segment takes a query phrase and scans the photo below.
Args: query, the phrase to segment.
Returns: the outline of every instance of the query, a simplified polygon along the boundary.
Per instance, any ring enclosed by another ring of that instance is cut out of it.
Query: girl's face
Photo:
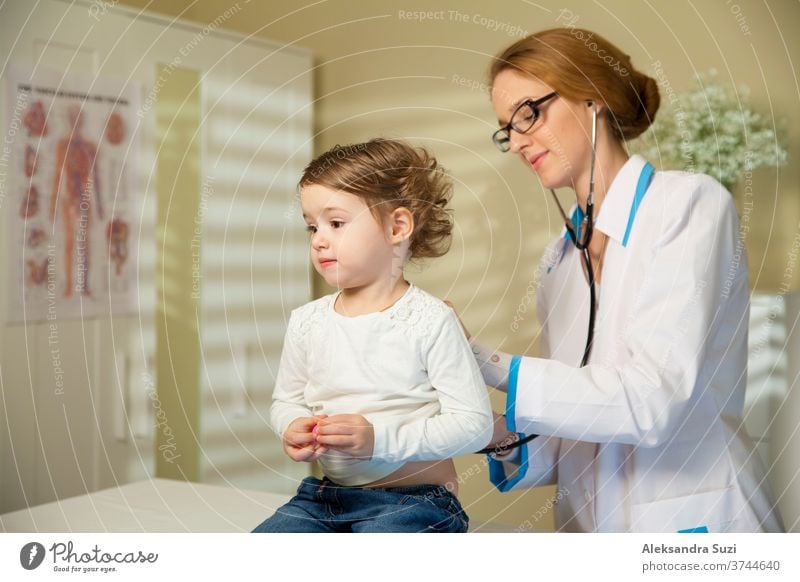
[[[525,165],[533,170],[546,188],[574,187],[575,182],[588,170],[591,158],[591,136],[592,108],[585,102],[572,102],[558,95],[541,105],[539,118],[524,135],[512,130],[510,134],[510,152],[519,155]],[[492,104],[501,127],[507,124],[518,105],[529,99],[534,100],[553,92],[553,88],[534,78],[507,68],[495,77],[492,92]]]
[[[378,221],[362,198],[353,194],[328,188],[320,185],[313,184],[301,188],[300,201],[304,219],[311,234],[311,259],[315,268],[329,285],[342,289],[351,289],[365,287],[384,280],[389,280],[393,273],[393,269],[401,269],[405,257],[401,256],[404,246],[392,243],[391,225],[384,226]]]

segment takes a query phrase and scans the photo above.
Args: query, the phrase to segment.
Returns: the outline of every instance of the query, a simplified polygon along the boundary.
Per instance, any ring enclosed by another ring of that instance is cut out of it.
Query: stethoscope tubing
[[[558,208],[564,220],[568,235],[573,244],[581,253],[587,271],[590,294],[590,309],[587,336],[584,352],[581,360],[580,367],[586,366],[592,347],[594,332],[596,312],[596,290],[594,272],[589,251],[589,247],[593,234],[593,205],[596,152],[597,120],[597,111],[595,102],[590,103],[593,108],[592,129],[592,147],[589,192],[586,209],[586,230],[584,235],[585,241],[579,241],[577,232],[566,215],[553,190],[550,190],[554,198]],[[517,448],[531,441],[540,435],[530,434],[515,441],[494,447],[481,449],[477,454],[502,453]]]

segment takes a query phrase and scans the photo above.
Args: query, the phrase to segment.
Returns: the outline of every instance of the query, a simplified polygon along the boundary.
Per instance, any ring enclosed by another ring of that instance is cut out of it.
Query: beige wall
[[[603,2],[502,2],[493,7],[476,0],[443,2],[330,1],[303,8],[303,3],[285,0],[239,3],[239,10],[231,18],[221,18],[234,3],[227,0],[200,0],[182,13],[182,17],[203,24],[216,23],[231,30],[310,48],[316,57],[315,152],[321,152],[336,143],[354,142],[377,136],[402,137],[432,148],[457,181],[454,203],[457,226],[452,251],[422,271],[410,271],[411,278],[434,294],[454,301],[470,329],[488,342],[517,353],[535,353],[537,323],[529,310],[518,333],[509,328],[524,299],[544,243],[561,229],[551,201],[533,176],[518,162],[495,151],[488,137],[496,125],[482,84],[491,55],[519,37],[519,29],[531,32],[559,25],[559,12],[565,7],[578,17],[577,24],[602,33],[631,55],[634,65],[653,76],[653,63],[659,60],[670,85],[677,91],[690,88],[692,72],[716,68],[723,80],[751,86],[753,102],[760,111],[788,121],[790,164],[782,168],[754,172],[752,226],[748,240],[753,288],[775,292],[787,280],[795,290],[800,284],[800,275],[787,269],[787,254],[800,229],[799,107],[800,89],[793,63],[800,63],[800,40],[796,33],[800,3],[785,1],[766,4],[752,0],[693,3],[610,0]],[[461,495],[474,519],[495,519],[518,527],[531,517],[541,516],[538,527],[552,527],[551,515],[545,500],[551,489],[504,496],[491,492],[480,457],[460,458],[458,467],[466,475]],[[185,3],[172,1],[123,0],[122,4],[177,16]],[[410,11],[442,11],[423,22],[406,17]],[[494,19],[502,25],[495,31],[486,19]]]

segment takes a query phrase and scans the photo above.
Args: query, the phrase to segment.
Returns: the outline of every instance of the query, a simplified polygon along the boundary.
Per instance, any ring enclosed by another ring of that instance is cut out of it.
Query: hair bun
[[[637,137],[647,130],[654,120],[660,105],[660,94],[658,84],[653,78],[643,74],[639,74],[637,93],[640,103],[636,119],[625,130],[622,137],[627,140],[632,139]]]

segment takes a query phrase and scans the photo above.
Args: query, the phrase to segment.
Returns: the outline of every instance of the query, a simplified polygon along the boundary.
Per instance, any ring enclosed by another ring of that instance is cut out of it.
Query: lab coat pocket
[[[630,532],[663,533],[675,533],[683,531],[706,531],[711,533],[740,530],[734,526],[736,518],[741,516],[739,502],[740,494],[734,486],[727,488],[640,504],[634,504],[631,508]]]

